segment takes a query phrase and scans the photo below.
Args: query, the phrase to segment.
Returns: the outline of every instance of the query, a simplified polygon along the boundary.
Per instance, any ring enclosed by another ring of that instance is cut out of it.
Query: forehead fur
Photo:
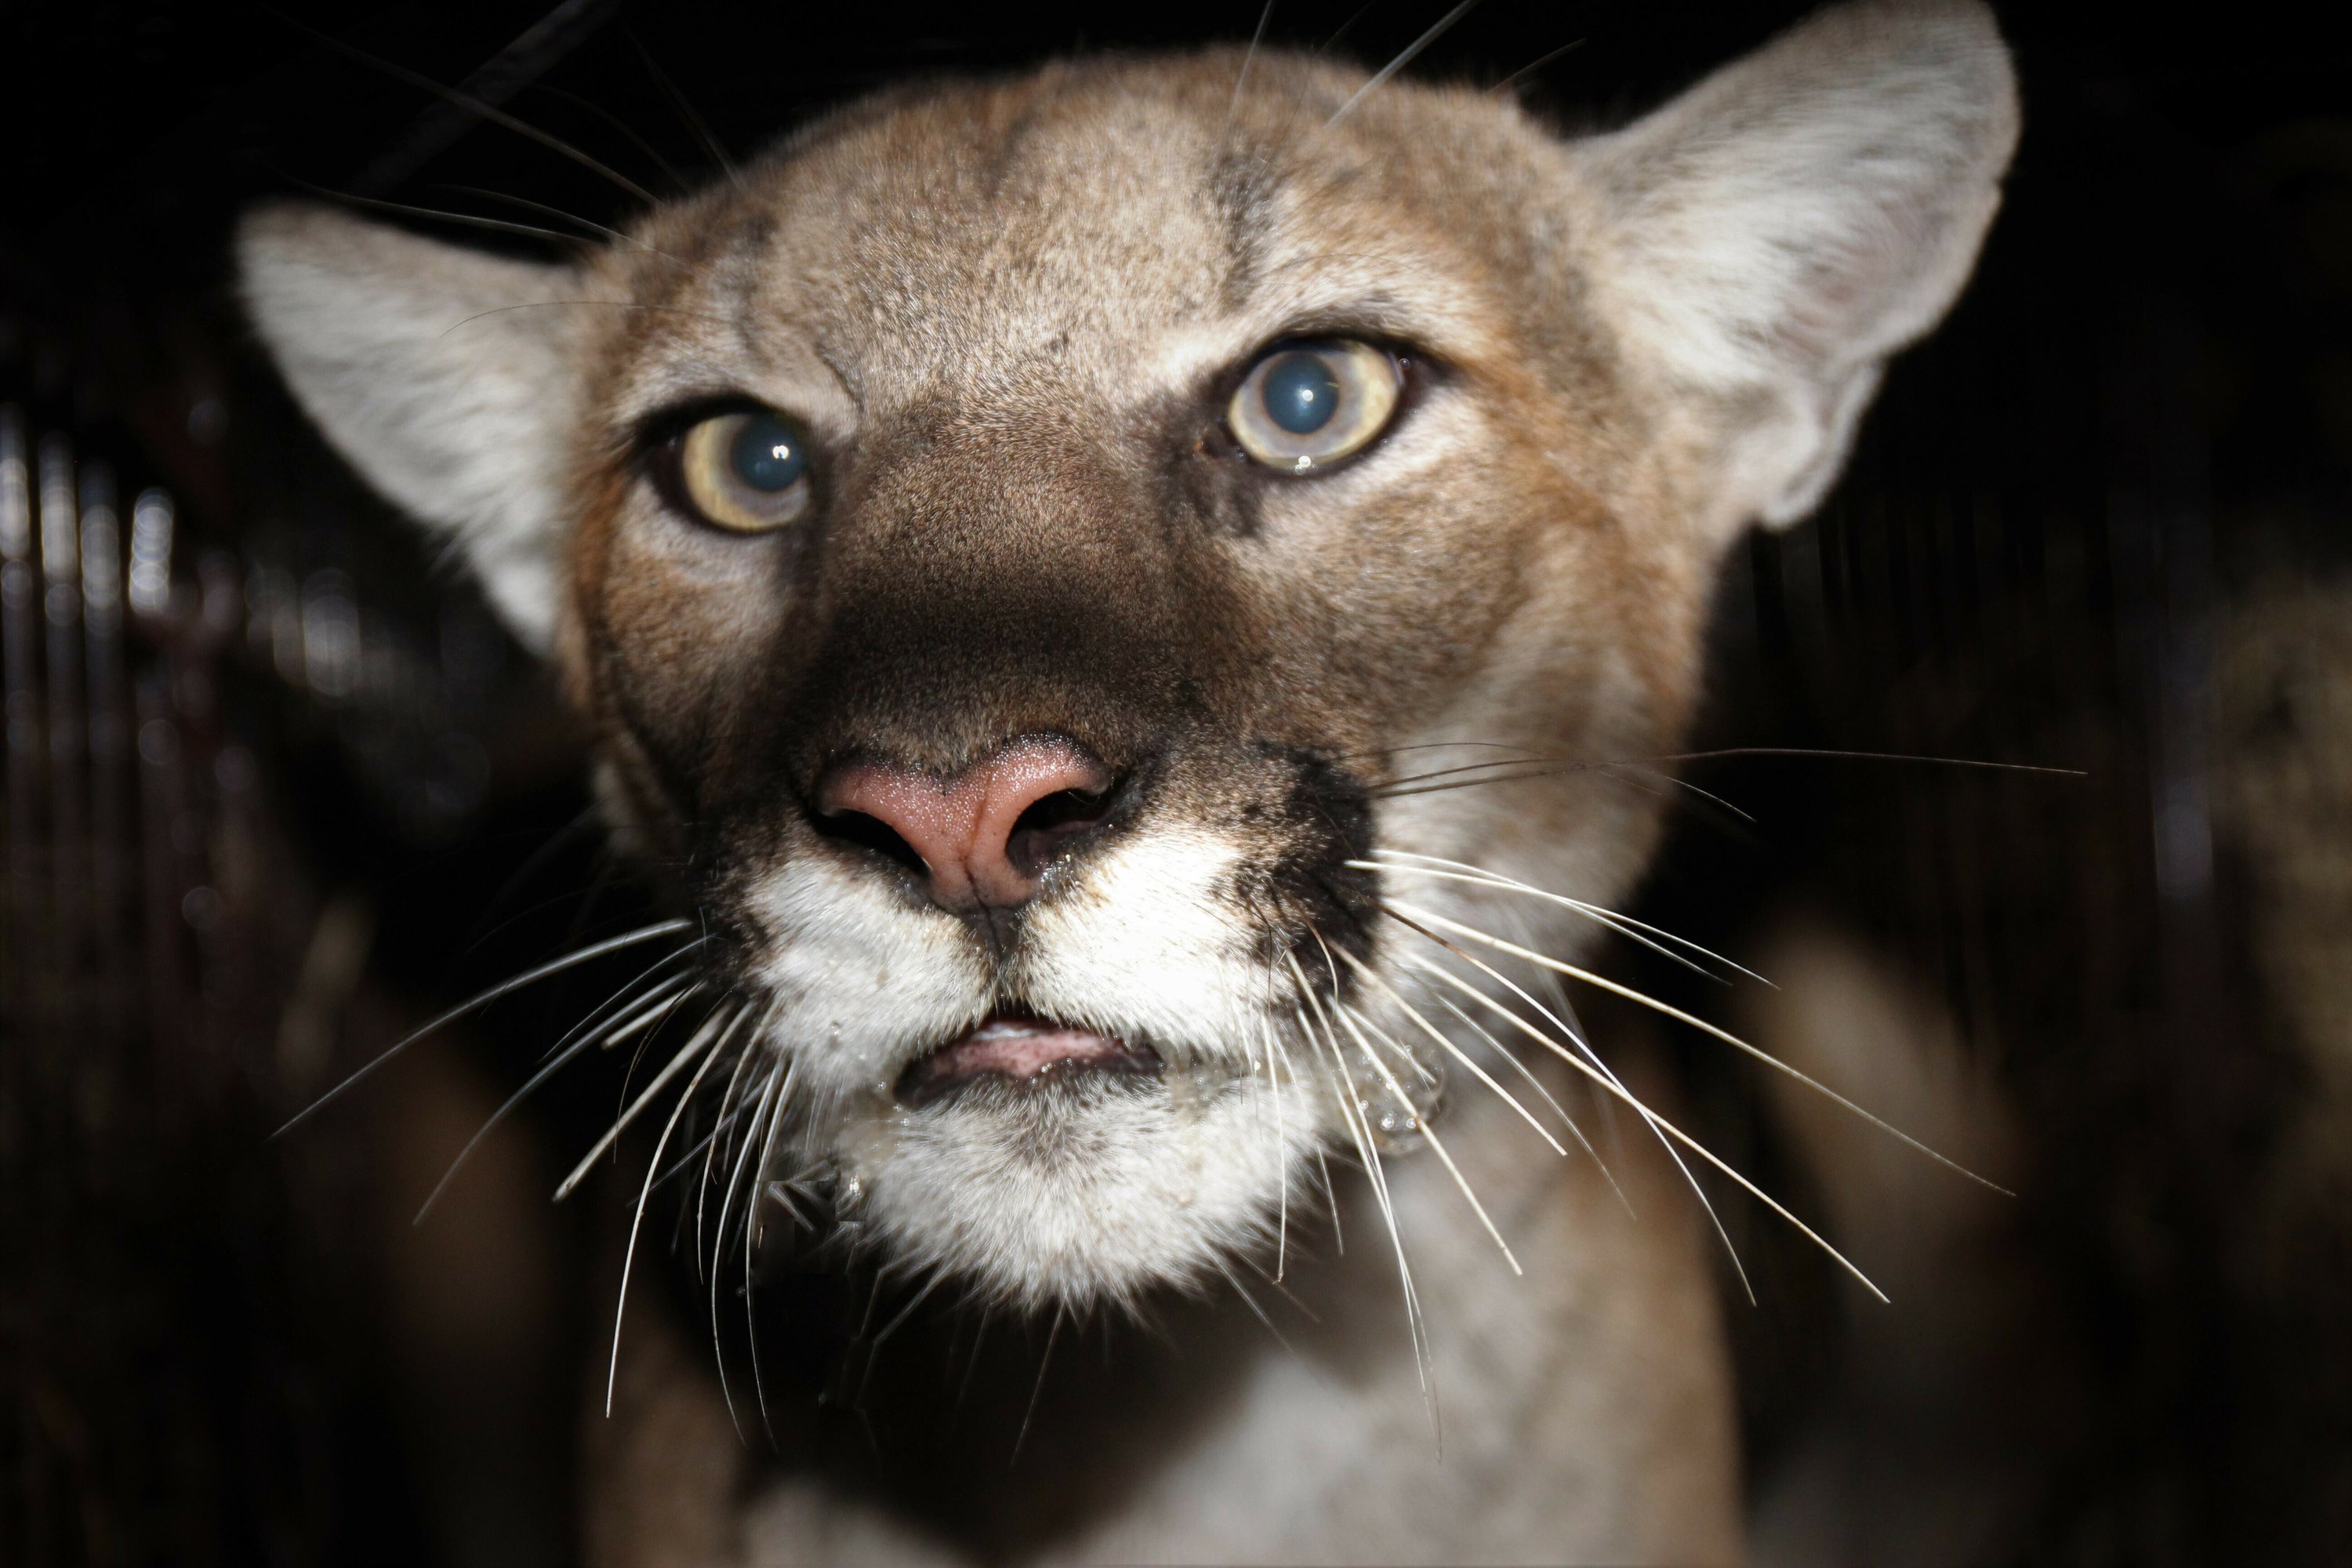
[[[1108,391],[1202,373],[1284,330],[1328,324],[1390,330],[1465,364],[1584,334],[1560,296],[1573,282],[1547,212],[1558,203],[1561,152],[1515,107],[1475,92],[1391,83],[1338,115],[1362,82],[1349,69],[1284,55],[1219,49],[1171,58],[1056,64],[1006,81],[943,83],[888,93],[824,120],[699,197],[652,216],[636,247],[614,255],[628,295],[698,312],[645,313],[625,324],[641,375],[667,353],[690,352],[758,370],[777,329],[798,329],[859,400],[979,393],[1053,362],[1076,366]],[[657,372],[620,392],[625,416],[680,391]]]

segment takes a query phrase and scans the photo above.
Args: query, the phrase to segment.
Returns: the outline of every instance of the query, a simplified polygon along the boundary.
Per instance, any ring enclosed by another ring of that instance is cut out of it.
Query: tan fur
[[[438,248],[317,211],[257,214],[243,236],[247,299],[298,395],[365,473],[460,542],[596,730],[599,795],[624,839],[711,934],[707,983],[756,1022],[729,1059],[793,1085],[741,1211],[747,1270],[772,1226],[762,1180],[816,1171],[864,1259],[1040,1318],[1134,1310],[1163,1322],[1185,1370],[1143,1357],[1036,1415],[1017,1480],[987,1479],[993,1456],[840,1488],[806,1435],[736,1484],[673,1341],[631,1351],[623,1439],[602,1438],[596,1552],[607,1563],[898,1557],[919,1536],[950,1556],[1003,1560],[1731,1560],[1739,1553],[1728,1394],[1703,1258],[1654,1127],[1570,1074],[1570,1023],[1444,933],[1461,926],[1572,957],[1601,928],[1559,904],[1418,873],[1395,852],[1440,856],[1606,905],[1629,893],[1660,830],[1660,799],[1635,770],[1673,751],[1695,700],[1708,593],[1739,529],[1801,516],[1833,477],[1886,359],[1947,309],[1991,216],[2016,124],[2005,54],[1980,7],[1929,4],[1837,8],[1622,132],[1565,142],[1507,101],[1275,54],[1097,60],[886,95],[843,110],[572,266],[464,269]],[[843,839],[812,805],[826,769],[860,757],[945,777],[1013,740],[1045,733],[1121,780],[1118,812],[1004,921],[960,919],[879,852]],[[1392,346],[1407,365],[1401,412],[1360,456],[1305,478],[1253,467],[1224,429],[1225,399],[1270,345],[1320,336]],[[660,435],[719,397],[782,410],[816,452],[815,510],[775,533],[725,532],[685,514],[658,475]],[[1149,1083],[901,1104],[892,1087],[931,1050],[1006,1008],[1149,1046],[1163,1070]],[[1559,1159],[1456,1062],[1514,1053],[1446,1020],[1435,963],[1504,1034],[1542,1017],[1548,1091],[1601,1112],[1635,1221],[1580,1151]],[[1277,1269],[1315,1313],[1279,1340],[1198,1293],[1239,1265]],[[1307,1193],[1329,1153],[1361,1161],[1394,1204],[1401,1258],[1363,1178],[1335,1184],[1344,1256]],[[1445,792],[1402,788],[1450,763],[1503,755],[1545,765]],[[1435,1457],[1399,1269],[1416,1279],[1446,1458]]]

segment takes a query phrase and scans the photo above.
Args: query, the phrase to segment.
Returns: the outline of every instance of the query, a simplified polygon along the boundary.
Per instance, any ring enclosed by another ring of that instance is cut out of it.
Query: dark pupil
[[[751,418],[734,438],[730,458],[737,475],[751,488],[767,494],[783,491],[800,479],[806,467],[806,458],[799,435],[778,418],[763,416]]]
[[[1264,380],[1262,396],[1268,415],[1278,426],[1295,435],[1307,435],[1326,426],[1336,413],[1341,388],[1322,356],[1307,351],[1293,351],[1278,356],[1268,368]]]

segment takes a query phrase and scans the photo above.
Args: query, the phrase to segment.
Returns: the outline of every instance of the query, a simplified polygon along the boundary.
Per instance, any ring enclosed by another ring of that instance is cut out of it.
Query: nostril
[[[1053,739],[1024,738],[944,776],[901,764],[854,758],[830,767],[818,781],[808,818],[822,835],[867,848],[927,879],[933,901],[954,911],[976,905],[1010,909],[1028,901],[1045,868],[1081,835],[1108,817],[1115,781],[1108,770],[1072,743]]]
[[[1006,857],[1022,875],[1034,879],[1078,837],[1099,826],[1109,816],[1117,792],[1113,785],[1064,789],[1042,797],[1026,807],[1015,820],[1006,844]]]
[[[898,831],[881,819],[864,811],[844,810],[810,812],[810,821],[817,832],[836,841],[866,847],[918,874],[927,871],[925,859]]]

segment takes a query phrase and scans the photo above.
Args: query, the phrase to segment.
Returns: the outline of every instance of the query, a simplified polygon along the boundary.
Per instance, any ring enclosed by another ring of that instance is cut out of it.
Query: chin
[[[1033,1311],[1132,1308],[1152,1291],[1199,1288],[1234,1256],[1273,1247],[1277,1215],[1318,1131],[1299,1107],[1285,1117],[1260,1073],[1166,1051],[1138,1038],[1027,1016],[998,1015],[912,1061],[879,1105],[870,1096],[845,1110],[831,1138],[837,1214],[856,1237],[901,1268],[946,1278],[984,1303]]]

